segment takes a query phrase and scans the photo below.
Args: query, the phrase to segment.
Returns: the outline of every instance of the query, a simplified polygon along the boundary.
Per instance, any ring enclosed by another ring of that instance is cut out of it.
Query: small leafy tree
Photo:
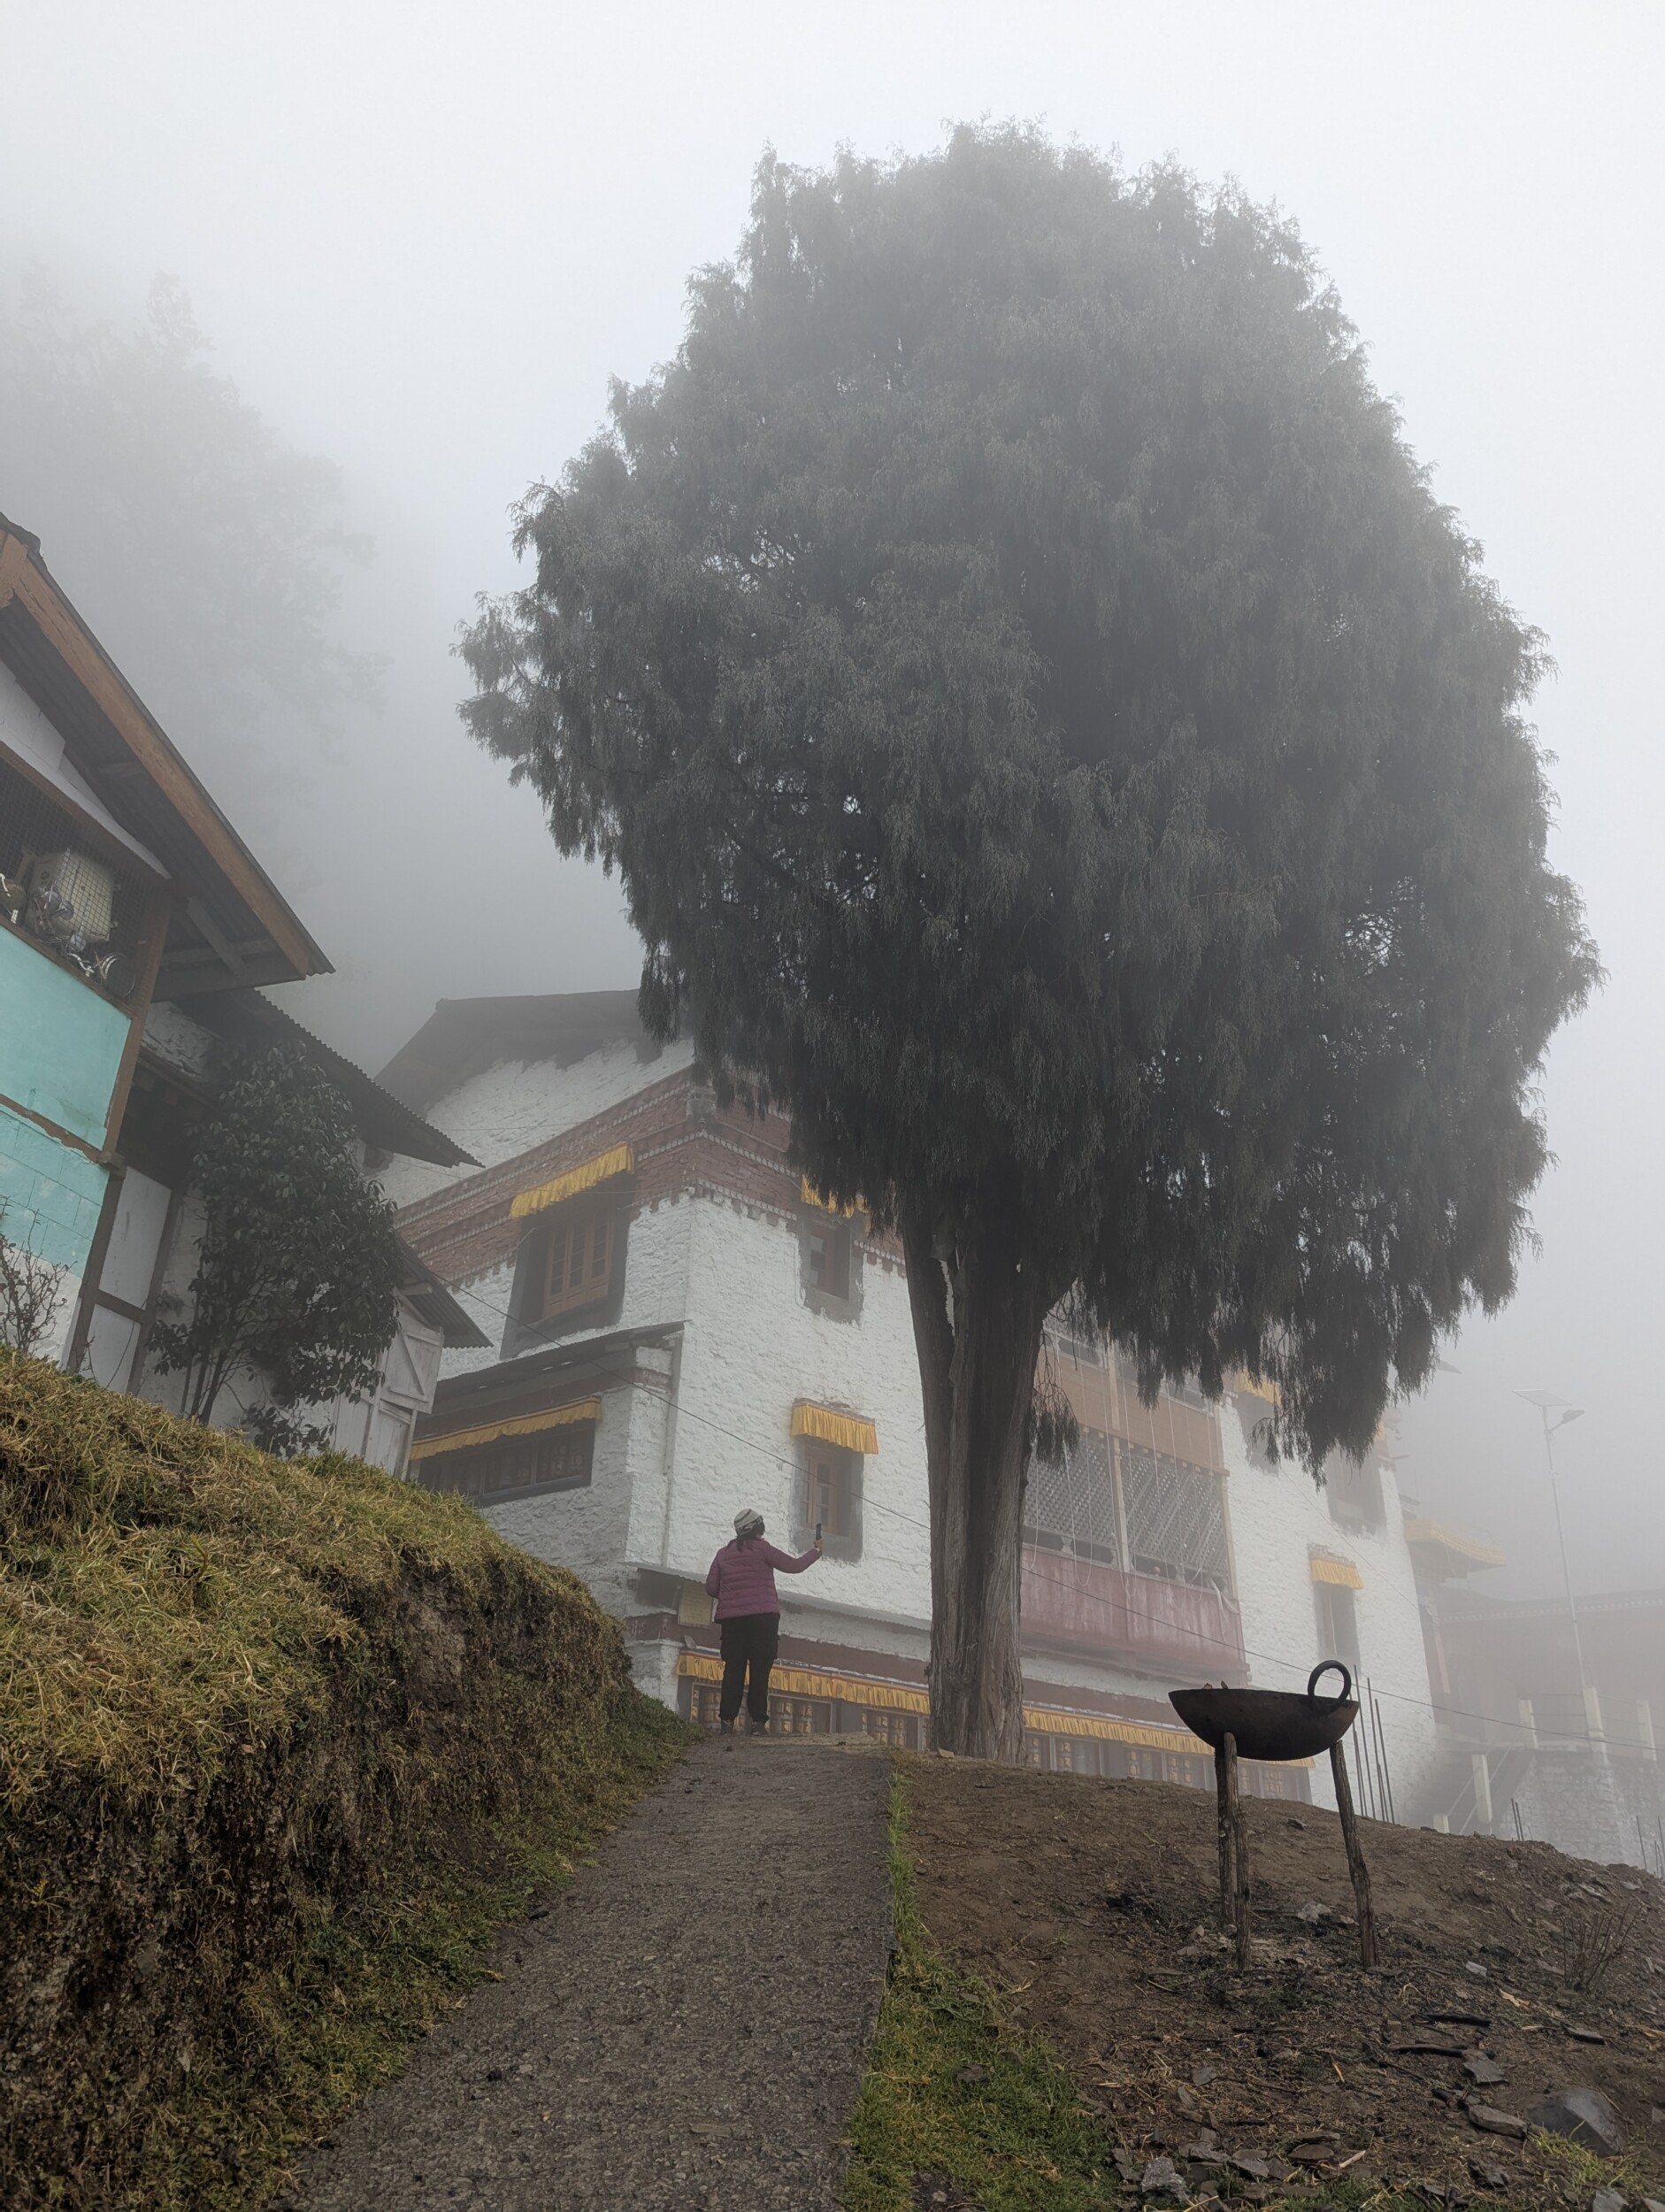
[[[188,1321],[159,1324],[152,1338],[161,1371],[184,1372],[183,1411],[211,1421],[220,1399],[239,1372],[253,1370],[265,1379],[271,1398],[244,1411],[242,1425],[269,1449],[312,1449],[326,1440],[326,1430],[305,1422],[302,1409],[372,1389],[396,1325],[401,1263],[389,1202],[358,1172],[351,1116],[339,1094],[299,1048],[281,1045],[262,1052],[228,1051],[219,1067],[213,1110],[197,1139],[193,1182],[205,1215]]]
[[[867,1201],[901,1228],[921,1370],[931,1500],[932,1732],[944,1748],[1012,1758],[1020,1750],[1019,1542],[1042,1321],[1071,1292],[1139,1360],[1145,1386],[1193,1371],[1212,1392],[1236,1364],[1279,1385],[1275,1440],[1308,1456],[1365,1447],[1391,1391],[1416,1389],[1464,1310],[1508,1299],[1546,1145],[1532,1087],[1548,1038],[1598,975],[1575,888],[1547,866],[1545,765],[1523,715],[1544,661],[1401,439],[1336,300],[1285,221],[1165,168],[1136,179],[1022,131],[959,130],[940,156],[806,173],[763,162],[739,264],[698,275],[682,348],[645,386],[615,388],[610,427],[520,512],[528,588],[484,611],[467,638],[472,732],[541,795],[559,844],[618,865],[647,949],[642,1007],[662,1033],[686,1019],[702,1054],[741,1095],[787,1109],[801,1163],[823,1190]]]

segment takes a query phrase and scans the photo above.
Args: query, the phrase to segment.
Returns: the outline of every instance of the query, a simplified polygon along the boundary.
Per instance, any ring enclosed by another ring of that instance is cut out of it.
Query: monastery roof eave
[[[681,1334],[685,1324],[679,1320],[587,1335],[441,1379],[435,1389],[434,1411],[510,1389],[521,1393],[542,1376],[557,1376],[570,1369],[595,1363],[641,1346],[664,1345]]]
[[[512,995],[440,1000],[425,1023],[382,1068],[377,1079],[405,1104],[418,1112],[489,1066],[504,1060],[552,1060],[564,1067],[611,1043],[633,1043],[647,1060],[657,1058],[663,1048],[648,1034],[641,1019],[635,990],[625,991]]]

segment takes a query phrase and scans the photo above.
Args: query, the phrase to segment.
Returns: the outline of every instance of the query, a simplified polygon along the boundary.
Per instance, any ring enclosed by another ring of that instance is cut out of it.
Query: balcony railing
[[[1245,1655],[1239,1613],[1235,1602],[1214,1590],[1121,1570],[1070,1554],[1027,1546],[1023,1552],[1022,1624],[1025,1640],[1164,1664],[1211,1679],[1245,1671]]]

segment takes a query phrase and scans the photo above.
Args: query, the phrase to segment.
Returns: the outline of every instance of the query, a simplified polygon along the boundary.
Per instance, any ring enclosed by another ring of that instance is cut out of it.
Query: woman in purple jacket
[[[779,1605],[774,1584],[774,1571],[801,1573],[822,1555],[819,1535],[809,1550],[794,1559],[763,1540],[765,1525],[761,1516],[748,1508],[735,1517],[736,1538],[717,1553],[706,1579],[706,1590],[715,1601],[714,1617],[720,1628],[725,1671],[719,1705],[722,1733],[733,1734],[744,1691],[753,1734],[766,1732],[770,1673],[778,1653]]]

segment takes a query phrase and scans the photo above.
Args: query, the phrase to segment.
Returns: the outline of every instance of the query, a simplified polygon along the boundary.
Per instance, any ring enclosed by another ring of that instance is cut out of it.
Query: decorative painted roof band
[[[1322,1554],[1311,1554],[1309,1557],[1310,1579],[1316,1584],[1326,1584],[1356,1590],[1363,1587],[1363,1579],[1358,1569],[1351,1563]]]
[[[816,1439],[862,1455],[876,1455],[879,1449],[875,1425],[871,1420],[849,1415],[808,1401],[798,1400],[793,1407],[791,1435]]]
[[[520,1219],[564,1202],[601,1184],[633,1171],[636,1164],[633,1147],[627,1142],[615,1147],[535,1187],[520,1192],[514,1197],[510,1210],[511,1218]]]
[[[1113,1741],[1185,1755],[1212,1756],[1207,1747],[1187,1731],[1027,1705],[1024,1709],[1024,1727],[1035,1732]],[[925,1716],[929,1711],[928,1693],[909,1686],[871,1681],[795,1667],[776,1665],[770,1683],[784,1694],[832,1699],[869,1709],[899,1710]],[[683,1678],[716,1683],[722,1679],[725,1668],[719,1656],[697,1652],[679,1654],[675,1671]],[[1310,1766],[1311,1760],[1285,1763]]]
[[[409,1455],[412,1462],[477,1447],[506,1436],[527,1434],[585,1421],[600,1421],[602,1409],[601,1398],[593,1396],[567,1405],[423,1439],[413,1445]]]
[[[802,1203],[819,1210],[849,1220],[857,1210],[867,1211],[864,1203],[859,1199],[848,1203],[839,1203],[829,1198],[813,1186],[806,1176],[801,1176],[800,1182]]]
[[[1479,1566],[1500,1566],[1508,1563],[1503,1548],[1468,1535],[1426,1517],[1407,1516],[1403,1525],[1408,1544],[1439,1547],[1457,1557],[1469,1560]]]
[[[771,1672],[771,1686],[785,1694],[834,1699],[866,1707],[926,1714],[930,1706],[925,1692],[905,1686],[865,1681],[815,1671],[777,1664]],[[722,1680],[725,1666],[719,1656],[687,1651],[678,1658],[677,1670],[679,1676],[714,1682]]]

